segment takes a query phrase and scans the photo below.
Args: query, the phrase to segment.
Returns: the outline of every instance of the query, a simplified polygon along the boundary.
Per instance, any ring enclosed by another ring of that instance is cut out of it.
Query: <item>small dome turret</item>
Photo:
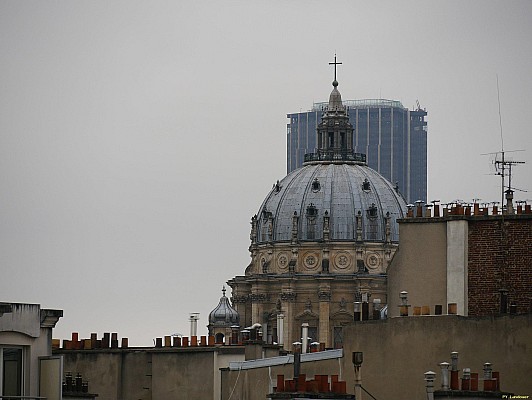
[[[222,297],[221,297],[218,305],[213,309],[209,315],[209,326],[218,327],[229,327],[233,325],[239,325],[239,314],[231,305],[228,298],[225,295],[226,290],[224,285],[222,292]]]

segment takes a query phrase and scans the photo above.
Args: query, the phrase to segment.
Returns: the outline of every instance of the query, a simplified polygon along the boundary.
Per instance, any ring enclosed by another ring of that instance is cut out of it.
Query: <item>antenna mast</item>
[[[504,209],[505,189],[505,178],[508,174],[508,191],[511,192],[512,190],[511,182],[512,168],[513,165],[523,164],[526,162],[520,161],[506,160],[505,155],[503,136],[501,110],[500,95],[498,75],[496,73],[497,88],[498,108],[500,129],[501,147],[501,152],[491,153],[489,154],[495,154],[495,158],[494,162],[495,168],[495,174],[501,176],[501,212],[502,214]],[[500,160],[497,159],[499,154],[502,156]],[[527,190],[515,189],[521,191],[525,192]],[[516,151],[525,151],[523,150],[513,150]]]

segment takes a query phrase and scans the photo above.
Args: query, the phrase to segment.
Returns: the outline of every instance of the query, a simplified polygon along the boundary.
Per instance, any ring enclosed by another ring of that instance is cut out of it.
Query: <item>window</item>
[[[318,342],[318,328],[314,326],[309,326],[308,331],[309,344],[313,342]]]
[[[22,375],[22,369],[23,352],[22,348],[17,348],[5,347],[0,349],[1,373],[0,378],[1,382],[1,390],[0,394],[4,396],[22,396],[22,386],[23,382]]]
[[[321,186],[319,181],[316,177],[312,183],[312,191],[314,192],[318,192],[320,190]]]
[[[334,348],[342,348],[343,346],[343,338],[342,327],[334,327],[333,330],[333,336]]]
[[[311,343],[314,342],[318,342],[318,327],[316,326],[309,326],[308,329],[308,335],[307,337],[309,347]],[[303,340],[303,336],[302,327],[300,332],[301,336],[301,341]],[[315,322],[310,322],[313,323],[317,323]]]
[[[368,217],[371,218],[376,218],[377,216],[377,208],[375,204],[376,203],[372,203],[372,204],[368,210]]]
[[[360,273],[364,273],[368,272],[366,266],[365,268],[365,264],[363,260],[357,260],[357,272]]]
[[[217,344],[221,344],[224,343],[224,334],[222,333],[217,333],[215,336],[215,341]]]

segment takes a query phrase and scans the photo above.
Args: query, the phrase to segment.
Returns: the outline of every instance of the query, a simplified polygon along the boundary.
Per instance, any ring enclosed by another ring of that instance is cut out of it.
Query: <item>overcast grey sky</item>
[[[309,109],[314,101],[326,101],[331,90],[332,70],[328,65],[336,51],[342,64],[338,71],[339,89],[344,99],[373,98],[397,99],[411,109],[417,100],[428,110],[429,199],[500,200],[500,180],[490,174],[490,158],[480,154],[501,150],[496,79],[498,73],[505,150],[525,149],[512,157],[528,163],[515,169],[514,184],[529,193],[516,192],[516,199],[531,199],[532,153],[532,2],[528,1],[224,1],[0,1],[0,301],[40,303],[45,307],[65,310],[53,336],[66,339],[73,330],[88,338],[90,333],[117,332],[135,345],[150,345],[154,337],[177,332],[189,334],[188,312],[200,312],[199,334],[206,334],[207,313],[217,305],[225,281],[243,272],[249,261],[249,222],[274,182],[286,174],[286,113]]]

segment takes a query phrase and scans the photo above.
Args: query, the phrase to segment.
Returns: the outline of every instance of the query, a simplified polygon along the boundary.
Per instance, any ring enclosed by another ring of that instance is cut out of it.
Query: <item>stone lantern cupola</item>
[[[218,305],[213,309],[209,315],[209,321],[208,330],[210,336],[215,336],[215,343],[224,343],[225,337],[230,337],[232,326],[239,326],[239,320],[240,320],[238,312],[233,308],[225,294],[226,290],[224,285],[222,292],[222,297],[221,297]]]
[[[351,155],[353,152],[352,146],[353,140],[353,127],[349,121],[346,107],[342,103],[341,95],[337,88],[339,83],[335,79],[333,82],[333,89],[330,95],[328,107],[322,117],[322,121],[318,124],[317,131],[317,139],[318,153],[321,159],[329,158],[336,159],[346,159],[348,154]]]

